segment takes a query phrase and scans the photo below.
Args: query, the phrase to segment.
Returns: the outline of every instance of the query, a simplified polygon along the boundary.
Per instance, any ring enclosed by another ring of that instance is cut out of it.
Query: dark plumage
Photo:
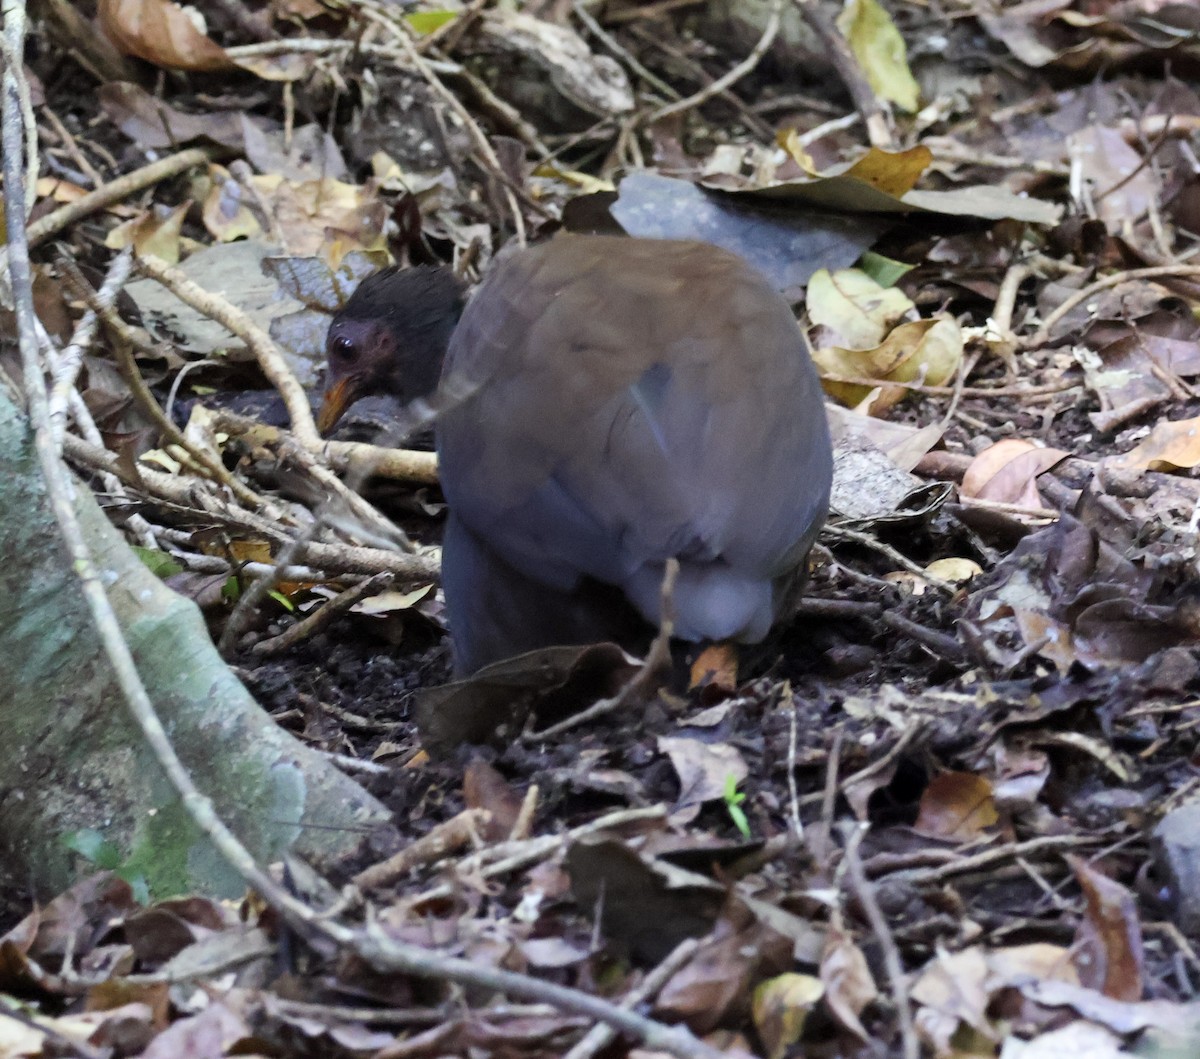
[[[612,638],[621,640],[659,618],[659,591],[666,559],[681,561],[675,593],[676,634],[685,639],[759,641],[786,608],[827,511],[831,474],[830,446],[819,382],[790,309],[761,275],[734,254],[700,243],[590,236],[564,237],[498,261],[464,312],[459,284],[444,270],[385,271],[365,281],[330,327],[328,388],[319,423],[325,431],[358,395],[384,390],[408,399],[431,392],[440,372],[469,388],[470,397],[441,416],[437,426],[441,481],[451,512],[445,538],[443,579],[459,673],[538,646]]]

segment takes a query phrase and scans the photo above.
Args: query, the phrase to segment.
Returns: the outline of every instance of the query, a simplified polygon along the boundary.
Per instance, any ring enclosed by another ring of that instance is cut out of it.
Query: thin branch
[[[673,115],[693,109],[726,90],[754,70],[774,41],[781,24],[782,12],[787,0],[773,0],[762,35],[748,56],[724,75],[690,96],[667,105],[651,113],[646,120],[647,124],[655,123]]]
[[[914,1023],[906,975],[894,937],[876,898],[874,890],[864,871],[858,848],[867,831],[865,826],[849,825],[844,855],[851,888],[865,914],[877,941],[882,949],[883,959],[899,1021],[904,1059],[920,1059],[920,1046]]]
[[[1032,335],[1021,340],[1021,347],[1026,350],[1038,349],[1051,339],[1053,327],[1076,308],[1098,294],[1124,283],[1141,279],[1200,278],[1200,266],[1188,265],[1172,265],[1143,268],[1118,272],[1098,280],[1068,297],[1049,313],[1038,330]]]
[[[824,7],[815,0],[795,0],[806,22],[825,46],[827,55],[849,93],[863,119],[871,146],[886,148],[893,146],[894,138],[881,105],[845,39]]]
[[[213,295],[187,276],[182,270],[153,256],[138,258],[138,270],[160,283],[186,304],[219,323],[245,342],[264,373],[280,394],[287,409],[293,430],[303,445],[316,448],[322,444],[307,395],[271,337],[243,312],[224,299]]]

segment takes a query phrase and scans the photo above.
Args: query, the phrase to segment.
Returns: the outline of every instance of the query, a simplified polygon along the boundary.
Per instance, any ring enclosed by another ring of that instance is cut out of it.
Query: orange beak
[[[325,392],[317,417],[317,429],[321,435],[325,435],[332,429],[361,394],[361,385],[354,376],[346,376],[339,380]]]

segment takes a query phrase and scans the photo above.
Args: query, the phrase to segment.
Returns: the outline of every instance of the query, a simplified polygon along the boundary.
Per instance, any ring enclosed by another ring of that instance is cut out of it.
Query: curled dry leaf
[[[813,276],[806,299],[813,326],[809,336],[826,391],[845,405],[868,404],[864,411],[877,416],[908,394],[906,387],[882,385],[888,382],[942,385],[955,374],[963,353],[963,334],[955,318],[945,315],[926,320],[907,319],[916,313],[912,302],[899,289],[882,287],[860,270],[850,269],[831,274],[822,270]],[[837,380],[847,378],[878,379],[883,389]]]
[[[1007,438],[982,451],[972,462],[964,474],[960,489],[961,496],[1005,503],[1028,508],[1037,508],[1045,506],[1037,488],[1037,477],[1071,455],[1063,450],[1040,447],[1025,439]]]
[[[181,258],[182,225],[192,205],[191,199],[172,209],[164,206],[155,206],[137,217],[110,230],[104,244],[111,249],[119,249],[132,245],[138,257],[155,256],[170,264],[178,264]]]
[[[820,172],[802,143],[799,130],[791,129],[779,136],[778,143],[806,174],[817,179],[811,182],[814,190],[823,187],[828,191],[830,184],[840,184],[843,193],[849,195],[856,184],[864,185],[883,195],[899,199],[914,188],[919,179],[933,161],[933,153],[923,144],[896,153],[873,147],[849,164],[839,163]],[[830,206],[829,199],[816,195],[813,202]],[[852,201],[843,200],[839,203],[843,208],[854,209]],[[804,185],[801,181],[792,181],[793,190],[798,192]]]
[[[925,836],[948,840],[965,841],[979,837],[999,820],[994,801],[991,783],[984,777],[962,772],[943,772],[932,779],[921,798],[918,818],[914,826],[916,832]]]
[[[1200,464],[1200,417],[1190,419],[1163,422],[1154,427],[1149,436],[1127,454],[1106,461],[1108,466],[1124,470],[1141,472],[1146,470],[1165,471],[1193,468]]]
[[[199,71],[226,69],[232,65],[224,49],[206,36],[199,13],[168,0],[100,0],[98,15],[103,31],[120,51],[166,68]]]

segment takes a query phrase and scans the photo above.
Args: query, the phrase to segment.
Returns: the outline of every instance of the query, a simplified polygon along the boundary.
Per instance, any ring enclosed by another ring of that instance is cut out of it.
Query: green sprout
[[[746,794],[737,790],[738,779],[732,774],[727,777],[723,796],[728,814],[739,832],[748,839],[752,836],[748,820],[742,806],[746,799]]]

